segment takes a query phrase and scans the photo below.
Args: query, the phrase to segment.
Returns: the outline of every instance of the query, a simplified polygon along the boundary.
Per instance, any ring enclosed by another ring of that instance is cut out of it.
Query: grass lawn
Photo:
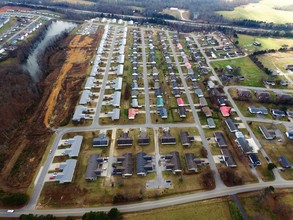
[[[238,38],[233,40],[238,40],[239,42],[239,46],[247,52],[250,53],[259,50],[274,49],[278,49],[284,46],[285,45],[289,45],[287,46],[292,47],[293,45],[293,39],[287,38],[279,38],[263,37],[259,37],[241,34],[238,34]],[[259,46],[254,46],[252,42],[257,41],[261,43],[262,45],[258,47]]]
[[[197,202],[189,203],[188,204],[172,206],[164,208],[156,209],[149,211],[133,213],[123,215],[123,219],[130,220],[140,220],[144,215],[143,219],[164,220],[170,220],[189,219],[193,219],[208,220],[212,219],[223,220],[228,220],[232,219],[230,215],[228,203],[223,199],[218,199],[214,200],[209,200]]]
[[[291,23],[293,19],[293,12],[291,11],[277,10],[273,7],[277,7],[286,6],[292,5],[292,2],[287,0],[277,0],[279,1],[271,0],[261,0],[261,1],[257,3],[253,3],[237,7],[232,11],[223,11],[217,12],[220,14],[229,19],[247,19],[261,21],[272,22],[280,24]]]
[[[287,72],[287,70],[285,68],[287,65],[292,63],[293,57],[293,52],[291,51],[289,51],[285,53],[280,52],[267,54],[262,55],[258,56],[258,59],[262,62],[265,67],[272,69],[278,70],[278,69],[283,72]],[[292,43],[293,45],[293,42]]]
[[[239,67],[241,68],[240,74],[245,77],[245,80],[239,82],[240,85],[251,86],[259,87],[263,87],[263,79],[267,79],[269,75],[267,75],[254,64],[248,57],[243,57],[245,58],[234,59],[221,61],[211,62],[211,64],[213,68],[221,68],[225,69],[227,65],[229,65],[234,68]]]

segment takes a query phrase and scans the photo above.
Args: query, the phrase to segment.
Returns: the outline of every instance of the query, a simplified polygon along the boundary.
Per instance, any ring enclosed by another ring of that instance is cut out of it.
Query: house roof
[[[170,130],[165,130],[163,131],[163,135],[160,139],[161,143],[164,144],[176,144],[176,137],[172,136],[170,132]]]
[[[288,159],[288,158],[284,156],[280,156],[279,159],[280,162],[282,167],[285,168],[290,168],[292,165]]]
[[[99,157],[100,159],[100,155],[98,154],[91,154],[88,160],[87,168],[86,171],[85,175],[85,179],[90,180],[96,179],[98,175],[99,177],[101,173],[101,172],[102,171],[97,169],[99,164],[101,163],[98,160]]]
[[[107,138],[105,133],[100,133],[97,138],[94,138],[93,141],[93,146],[108,146],[109,144],[109,138]]]
[[[88,103],[90,101],[90,97],[92,94],[90,90],[83,90],[79,103],[80,105],[84,105]]]
[[[128,119],[134,119],[136,115],[136,113],[137,115],[139,111],[137,110],[139,109],[130,108],[128,111]]]
[[[166,108],[162,107],[161,107],[157,109],[158,112],[162,118],[166,118],[168,115]]]
[[[252,153],[252,149],[249,145],[248,141],[243,137],[238,137],[240,138],[236,138],[236,142],[237,142],[239,147],[241,148],[244,153],[248,154]]]
[[[111,102],[112,106],[117,107],[121,106],[120,105],[121,99],[121,92],[120,91],[116,91],[115,93],[111,95],[112,97],[112,101]]]
[[[273,115],[278,116],[282,116],[282,117],[286,116],[286,115],[285,111],[284,111],[277,109],[272,109],[271,111]]]
[[[186,117],[186,111],[185,107],[181,106],[180,107],[179,105],[178,112],[181,118],[182,117]]]
[[[195,92],[198,96],[199,97],[203,97],[203,93],[201,89],[197,88],[196,87]]]
[[[111,81],[111,83],[110,87],[115,90],[118,91],[116,90],[121,90],[122,88],[122,77],[117,77],[117,78]]]
[[[122,136],[121,136],[117,138],[117,142],[118,146],[131,146],[133,143],[133,138],[129,136],[129,132],[123,132]]]
[[[84,88],[86,89],[90,89],[94,86],[95,78],[93,77],[88,77]]]
[[[75,169],[77,162],[77,160],[73,159],[69,159],[59,165],[62,170],[63,171],[56,174],[58,175],[54,178],[60,182],[58,183],[63,183],[72,182],[73,177]]]
[[[261,162],[258,157],[255,153],[252,153],[248,155],[249,158],[251,162],[255,165],[261,165]]]
[[[268,114],[268,110],[264,107],[263,106],[259,107],[249,106],[248,109],[250,113],[255,114]]]
[[[230,119],[226,119],[225,122],[231,133],[232,132],[237,132],[238,130],[238,129],[233,120],[229,118]]]
[[[220,148],[225,147],[229,146],[228,145],[228,144],[222,132],[216,132],[214,133],[215,139],[217,143]]]
[[[72,157],[77,157],[79,154],[83,138],[83,136],[78,135],[76,136],[75,136],[71,139],[69,140],[70,146],[71,144],[70,148],[68,148],[64,149],[63,155],[67,155],[71,158]]]
[[[269,131],[266,126],[261,125],[260,127],[259,125],[259,128],[265,138],[265,139],[270,140],[274,139],[276,135],[275,132]]]
[[[84,119],[85,118],[85,114],[87,111],[87,107],[80,105],[78,105],[75,110],[75,112],[73,116],[73,119],[71,120],[76,121],[80,121],[80,119]]]
[[[200,97],[199,100],[201,106],[207,106],[207,101],[204,97]]]
[[[115,108],[111,111],[113,112],[108,112],[108,117],[111,117],[112,120],[119,120],[120,116],[120,109],[119,108]]]
[[[227,106],[221,106],[220,109],[221,112],[224,117],[230,116],[230,112],[231,108]]]
[[[207,118],[207,121],[209,128],[215,128],[216,126],[213,118]]]
[[[194,140],[194,137],[189,136],[189,135],[187,131],[180,131],[180,136],[181,144],[184,146],[190,146]]]
[[[211,117],[212,116],[212,112],[210,108],[207,106],[203,107],[202,106],[202,110],[206,117]]]
[[[131,106],[131,107],[136,108],[138,107],[138,100],[136,99],[132,99]]]
[[[192,153],[186,153],[185,156],[185,160],[188,171],[193,171],[197,172],[198,171],[198,167],[195,161],[195,155]]]
[[[184,105],[184,102],[182,98],[177,98],[177,105],[180,106]]]
[[[138,145],[146,145],[150,144],[150,138],[147,133],[146,131],[142,130],[141,129],[138,139]]]
[[[173,166],[172,170],[176,172],[178,171],[178,172],[182,171],[182,166],[179,153],[178,151],[173,151],[175,152],[170,152],[171,157],[172,156],[170,160],[170,162]]]
[[[117,67],[117,72],[116,72],[118,76],[121,75],[123,75],[124,65],[123,64],[119,64]],[[123,46],[123,48],[124,48],[124,47]]]
[[[164,105],[164,101],[162,97],[157,97],[157,106],[163,106]]]
[[[225,162],[228,167],[236,167],[237,165],[234,159],[230,150],[228,149],[223,149],[225,148],[221,149],[221,153],[222,151],[223,158]]]

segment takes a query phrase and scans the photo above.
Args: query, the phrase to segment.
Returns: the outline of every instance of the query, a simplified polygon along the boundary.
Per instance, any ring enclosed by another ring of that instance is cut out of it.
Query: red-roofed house
[[[191,64],[188,62],[186,62],[185,65],[187,69],[190,69],[191,68]]]
[[[183,49],[182,45],[179,43],[177,45],[178,49]]]
[[[223,106],[219,108],[221,109],[220,110],[223,116],[226,117],[230,116],[230,112],[231,108],[227,106]]]
[[[128,112],[128,119],[135,119],[136,113],[137,115],[139,111],[138,110],[138,109],[130,108]]]
[[[181,98],[177,98],[177,102],[178,106],[184,106],[185,105],[183,99]]]

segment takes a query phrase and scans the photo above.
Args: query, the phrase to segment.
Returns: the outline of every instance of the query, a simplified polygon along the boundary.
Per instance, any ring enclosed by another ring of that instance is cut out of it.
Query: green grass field
[[[248,35],[238,34],[238,39],[234,39],[235,41],[238,40],[239,42],[239,46],[245,51],[249,53],[259,50],[272,49],[278,49],[285,46],[286,45],[288,45],[288,47],[292,47],[293,45],[293,39],[287,38],[278,38],[264,37],[260,37],[252,36]],[[257,41],[261,43],[262,45],[259,47],[253,45],[254,40],[255,41]]]
[[[240,74],[245,77],[245,81],[240,81],[239,84],[249,86],[263,87],[264,86],[262,80],[268,78],[268,75],[267,75],[254,64],[248,57],[243,57],[245,58],[234,59],[221,61],[211,62],[212,67],[215,68],[221,68],[225,69],[226,66],[229,65],[234,68],[236,67],[240,67],[241,69]]]
[[[262,62],[265,67],[278,70],[278,69],[282,71],[283,72],[287,72],[287,70],[285,68],[287,65],[293,63],[293,52],[289,51],[291,52],[282,53],[280,52],[276,53],[272,53],[258,56],[258,59]]]
[[[223,11],[217,12],[220,14],[229,19],[247,19],[261,21],[272,22],[280,24],[291,23],[293,19],[293,12],[291,11],[276,10],[275,7],[282,7],[292,5],[292,1],[284,0],[263,0],[257,3],[252,3],[250,4],[237,7],[232,11]]]

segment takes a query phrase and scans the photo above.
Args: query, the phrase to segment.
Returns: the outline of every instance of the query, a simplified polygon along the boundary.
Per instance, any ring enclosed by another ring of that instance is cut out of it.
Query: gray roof
[[[204,96],[202,90],[198,88],[195,89],[195,93],[196,93],[198,97],[203,97]]]
[[[83,138],[83,136],[81,136],[77,135],[79,136],[74,136],[74,138],[69,140],[69,142],[71,145],[71,147],[64,150],[63,154],[66,155],[68,155],[70,157],[77,157],[79,154]]]
[[[121,64],[123,64],[125,59],[125,55],[120,55],[118,58],[117,62]]]
[[[77,160],[73,159],[69,159],[62,163],[60,165],[60,169],[62,169],[62,172],[57,173],[57,175],[55,179],[59,181],[59,183],[65,183],[72,182],[73,177],[75,169],[77,162]]]
[[[120,106],[121,98],[121,93],[120,91],[116,91],[115,93],[110,96],[112,96],[111,105],[115,107],[119,107]]]
[[[180,131],[180,136],[181,144],[184,146],[190,146],[194,140],[194,137],[190,136],[189,135],[187,131]]]
[[[228,145],[226,140],[222,132],[216,132],[214,133],[215,139],[219,147],[227,147]]]
[[[132,99],[131,106],[131,107],[136,108],[138,107],[138,100],[136,99]]]
[[[198,172],[198,167],[196,161],[195,163],[195,159],[196,159],[194,154],[192,153],[186,153],[185,156],[185,160],[188,171],[191,171]]]
[[[93,141],[93,146],[108,146],[109,144],[109,138],[107,138],[105,133],[100,133],[97,138],[94,138]]]
[[[123,64],[119,64],[117,67],[117,75],[123,75],[124,65]]]
[[[238,130],[238,129],[233,120],[229,118],[230,119],[226,119],[225,122],[231,133],[232,132],[237,132]]]
[[[117,77],[117,78],[111,81],[111,83],[110,87],[115,90],[118,91],[116,90],[121,90],[122,88],[122,77]]]
[[[122,162],[122,166],[124,167],[124,171],[122,173],[123,176],[131,176],[133,172],[133,163],[132,154],[130,153],[125,153],[124,155],[123,153],[124,160]]]
[[[152,169],[152,165],[149,161],[153,160],[152,159],[152,157],[147,155],[147,154],[143,152],[140,152],[136,154],[136,171],[137,175],[146,175],[148,171],[151,171]]]
[[[90,90],[83,90],[80,100],[79,104],[82,105],[84,105],[88,103],[88,101],[89,103],[91,99],[90,97],[92,94]]]
[[[129,132],[123,132],[123,134],[119,137],[117,138],[117,142],[118,146],[132,146],[133,142],[133,138],[129,136]]]
[[[150,144],[150,138],[147,133],[146,131],[141,131],[138,138],[138,145],[146,145]]]
[[[94,86],[95,78],[93,77],[88,77],[84,88],[86,89],[90,89]]]
[[[279,162],[280,162],[282,167],[285,168],[290,168],[292,165],[288,159],[288,158],[284,156],[280,156],[279,158]]]
[[[213,118],[207,118],[208,127],[211,128],[215,128],[216,126]]]
[[[113,112],[108,112],[108,117],[111,117],[112,120],[119,120],[120,118],[120,109],[116,108],[115,108],[111,111]]]
[[[78,105],[75,110],[75,112],[73,116],[73,119],[71,120],[76,121],[80,121],[80,120],[85,118],[85,114],[87,111],[87,107],[80,105]]]
[[[167,166],[171,167],[173,168],[171,168],[173,172],[182,172],[182,166],[180,158],[179,152],[175,151],[174,152],[170,152],[170,157],[171,155],[170,161],[167,165]]]
[[[252,153],[252,149],[249,145],[248,141],[243,137],[239,137],[236,139],[236,143],[237,142],[239,147],[241,148],[244,153],[248,154]]]
[[[221,150],[223,157],[223,158],[225,162],[228,167],[236,167],[237,165],[232,155],[230,150],[228,149],[221,149]]]
[[[85,175],[85,179],[88,180],[96,180],[99,175],[100,177],[100,175],[102,171],[97,169],[100,163],[102,162],[99,162],[98,158],[100,158],[100,155],[98,154],[91,154],[89,158]]]
[[[207,106],[207,102],[205,98],[204,97],[200,97],[199,100],[201,106]]]
[[[163,136],[160,138],[161,144],[176,144],[176,137],[172,136],[170,132],[170,130],[164,130],[163,132]]]
[[[268,111],[265,107],[261,106],[263,107],[259,107],[249,106],[248,109],[250,113],[255,114],[268,114]]]
[[[275,131],[270,131],[266,128],[267,127],[262,125],[260,126],[259,127],[259,128],[265,138],[265,139],[270,140],[274,139],[276,136]]]

